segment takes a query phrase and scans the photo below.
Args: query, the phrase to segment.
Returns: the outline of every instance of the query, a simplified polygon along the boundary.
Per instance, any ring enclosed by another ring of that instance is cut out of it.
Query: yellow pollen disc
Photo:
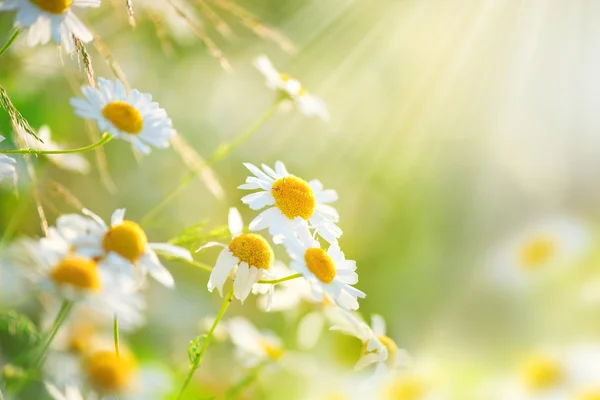
[[[421,399],[425,395],[426,391],[426,386],[424,382],[417,377],[413,376],[408,376],[397,379],[392,385],[390,392],[389,400],[416,400]]]
[[[294,80],[298,82],[299,84],[299,81],[291,76],[285,73],[280,73],[280,77],[283,82],[287,82],[291,80]],[[300,85],[300,89],[297,94],[299,96],[305,95],[308,93],[304,87]]]
[[[520,261],[523,267],[528,270],[535,270],[539,268],[550,261],[556,252],[557,248],[557,243],[555,239],[551,237],[537,237],[524,244],[524,245],[521,249],[519,256]]]
[[[228,247],[232,254],[240,260],[240,262],[245,262],[250,266],[257,267],[255,268],[269,269],[273,263],[274,255],[269,243],[261,236],[257,234],[249,233],[251,234],[242,234],[232,239]]]
[[[556,360],[543,356],[538,355],[526,360],[522,370],[522,375],[524,382],[529,389],[535,391],[548,389],[559,383],[562,379],[563,373],[562,368]]]
[[[32,4],[45,11],[54,14],[61,14],[68,10],[74,0],[30,0]]]
[[[99,290],[101,286],[96,264],[93,260],[83,257],[74,256],[63,259],[50,273],[50,277],[56,284],[67,285],[71,285],[79,289],[85,289],[95,291]]]
[[[387,363],[392,366],[396,365],[398,354],[398,347],[394,340],[387,336],[378,336],[379,341],[382,343],[387,350],[388,354]]]
[[[586,391],[576,397],[576,400],[600,400],[600,389],[595,389],[597,390]]]
[[[87,378],[93,388],[99,392],[105,394],[116,394],[124,392],[130,384],[136,369],[135,361],[131,355],[121,350],[119,358],[113,351],[98,351],[86,357],[84,367]]]
[[[273,183],[271,193],[275,199],[276,205],[283,214],[291,220],[299,216],[306,220],[310,218],[315,210],[316,200],[313,191],[310,187],[307,182],[300,178],[290,176],[279,179]]]
[[[278,361],[282,356],[284,352],[284,351],[281,347],[275,346],[272,345],[265,341],[261,344],[264,349],[269,358],[270,358],[275,361]]]
[[[304,258],[308,268],[322,283],[328,284],[332,282],[336,274],[336,270],[333,262],[324,250],[319,248],[310,248],[306,250]]]
[[[103,239],[103,247],[108,252],[113,251],[131,262],[135,262],[145,253],[148,242],[147,237],[143,229],[136,223],[125,220],[122,224],[110,227]]]
[[[143,127],[143,120],[142,116],[138,110],[126,102],[120,101],[114,101],[107,104],[102,110],[102,115],[112,123],[115,127],[124,132],[131,134],[139,134]]]

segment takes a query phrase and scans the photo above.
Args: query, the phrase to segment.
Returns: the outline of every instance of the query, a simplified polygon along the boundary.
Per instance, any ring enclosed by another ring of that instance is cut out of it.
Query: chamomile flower
[[[20,247],[28,252],[31,262],[23,266],[29,278],[37,284],[42,290],[50,292],[65,300],[82,303],[112,316],[117,315],[123,320],[140,320],[140,310],[143,304],[139,296],[131,292],[134,285],[134,281],[116,272],[111,268],[106,268],[102,260],[98,260],[72,252],[73,244],[62,237],[55,228],[50,228],[48,236],[38,241],[26,239],[19,242]],[[114,266],[118,268],[124,268],[128,266],[125,262]]]
[[[173,277],[160,261],[155,250],[173,257],[191,260],[191,254],[184,248],[166,243],[149,243],[145,231],[136,223],[125,219],[125,209],[118,209],[112,214],[110,227],[100,217],[88,210],[83,210],[89,219],[71,215],[64,217],[57,223],[63,231],[78,237],[74,243],[76,252],[92,258],[102,259],[105,265],[112,267],[125,264],[125,268],[117,268],[118,272],[132,275],[141,274],[138,278],[143,278],[146,273],[165,286],[174,287]]]
[[[28,38],[28,44],[33,47],[39,44],[47,44],[51,39],[56,43],[62,45],[67,53],[72,53],[75,49],[73,36],[85,43],[92,41],[93,36],[89,29],[73,14],[72,7],[100,7],[100,0],[5,0],[0,2],[0,11],[17,10],[14,26],[18,28],[29,27]]]
[[[529,226],[516,235],[496,253],[491,265],[494,279],[499,283],[514,286],[522,286],[535,279],[539,279],[557,272],[575,262],[588,248],[590,241],[590,234],[586,227],[576,220],[565,218],[553,218]]]
[[[258,299],[258,306],[262,311],[281,312],[297,309],[300,304],[304,301],[312,303],[317,303],[312,294],[310,285],[306,280],[300,279],[292,279],[275,285],[255,284],[252,290],[253,294],[260,295]],[[272,267],[273,274],[279,277],[284,277],[295,273],[281,261],[275,260]],[[272,286],[274,290],[270,290]]]
[[[0,182],[6,179],[15,180],[17,175],[16,166],[16,160],[3,154],[0,154]],[[6,139],[0,135],[0,143]]]
[[[334,190],[325,190],[319,180],[313,180],[308,182],[289,173],[282,162],[276,161],[274,170],[263,163],[262,170],[249,163],[244,164],[255,176],[248,177],[245,184],[239,186],[240,189],[249,190],[261,189],[260,191],[244,196],[241,201],[254,210],[259,210],[268,206],[272,206],[257,216],[249,225],[251,230],[258,231],[268,227],[270,234],[274,236],[274,241],[277,237],[288,235],[308,224],[322,237],[330,243],[335,243],[342,234],[341,229],[335,224],[340,220],[336,209],[326,204],[337,201],[338,196]]]
[[[45,385],[49,395],[55,400],[85,400],[79,389],[73,385],[68,385],[65,389],[64,393],[54,385],[50,383],[46,383]]]
[[[379,315],[372,315],[371,326],[366,323],[356,314],[341,310],[336,319],[335,325],[331,328],[356,337],[362,341],[363,345],[362,355],[355,366],[356,371],[375,363],[377,363],[377,370],[384,371],[397,368],[400,364],[406,364],[409,358],[408,353],[404,350],[399,348],[393,339],[386,335],[386,324],[384,319]]]
[[[269,332],[261,332],[251,323],[243,317],[233,317],[228,322],[228,329],[231,340],[236,347],[237,353],[240,359],[248,367],[253,367],[265,361],[269,361],[278,362],[285,352],[281,339]]]
[[[86,99],[72,98],[71,102],[76,114],[81,117],[95,120],[100,130],[104,132],[108,132],[115,137],[132,143],[138,151],[144,154],[150,153],[152,146],[159,148],[168,148],[170,139],[174,136],[175,132],[172,127],[172,123],[165,110],[159,107],[158,103],[152,101],[152,96],[146,93],[142,93],[137,90],[132,90],[128,93],[121,82],[99,78],[97,89],[87,85],[82,87],[82,93]]]
[[[359,308],[358,299],[367,296],[363,292],[353,287],[358,281],[358,276],[356,272],[356,263],[352,260],[346,260],[344,254],[337,243],[331,244],[327,250],[321,249],[319,241],[313,239],[308,229],[304,227],[298,231],[298,236],[285,236],[284,244],[292,260],[290,267],[302,275],[311,285],[313,295],[318,302],[326,299],[330,302],[334,302],[345,309],[354,310]]]
[[[508,400],[556,400],[564,399],[587,400],[596,399],[600,394],[600,354],[600,346],[596,344],[580,344],[566,349],[548,349],[532,353],[524,358],[519,364],[516,372],[512,377],[501,383],[502,387],[501,398]]]
[[[282,99],[292,103],[301,113],[308,117],[318,117],[325,121],[329,121],[329,114],[325,103],[319,98],[307,92],[299,81],[286,74],[280,72],[276,70],[269,59],[266,56],[262,55],[254,60],[254,65],[266,79],[266,83],[268,87],[277,91]]]
[[[209,278],[208,289],[211,293],[216,287],[221,295],[223,286],[230,274],[235,273],[234,284],[234,296],[242,302],[246,299],[256,282],[263,279],[273,279],[274,275],[270,272],[274,259],[274,255],[271,247],[265,238],[255,233],[243,233],[243,222],[237,209],[231,207],[228,217],[228,224],[232,239],[228,245],[211,241],[197,250],[198,251],[208,247],[219,246],[223,247]],[[271,293],[274,286],[269,284]]]

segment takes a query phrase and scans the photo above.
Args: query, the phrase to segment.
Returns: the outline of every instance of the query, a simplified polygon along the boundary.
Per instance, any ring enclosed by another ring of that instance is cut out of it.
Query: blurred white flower
[[[82,154],[74,153],[69,154],[49,154],[43,155],[52,163],[59,168],[83,174],[89,173],[90,169],[90,165],[89,163]],[[25,139],[27,145],[41,151],[50,151],[63,150],[64,146],[52,141],[51,132],[49,126],[43,126],[38,130],[37,134],[44,143],[34,139],[22,130],[18,130],[20,135]]]
[[[362,355],[355,366],[355,370],[360,370],[373,363],[377,363],[377,373],[384,372],[390,369],[395,369],[401,365],[405,365],[409,363],[410,357],[406,351],[399,348],[393,339],[386,335],[386,324],[384,319],[379,315],[372,315],[371,326],[366,323],[355,313],[340,310],[339,316],[334,323],[331,329],[340,331],[349,335],[355,336],[362,341],[363,345]]]
[[[595,343],[582,343],[569,348],[556,349],[547,349],[536,352],[524,357],[516,373],[507,379],[497,383],[501,390],[501,398],[507,400],[560,400],[564,399],[589,400],[597,399],[600,394],[600,345]]]
[[[71,384],[77,380],[78,386],[86,389],[85,400],[110,400],[163,400],[172,388],[172,383],[169,376],[162,370],[149,365],[140,364],[131,351],[126,346],[121,346],[118,357],[113,348],[107,343],[87,353],[80,359],[78,375]],[[49,389],[54,396],[61,391]]]
[[[378,394],[377,398],[383,400],[440,400],[449,398],[436,383],[435,379],[431,376],[431,372],[421,366],[417,366],[404,370],[394,371],[389,374],[382,376],[378,385]]]
[[[138,151],[144,154],[151,153],[151,146],[159,148],[168,148],[170,139],[174,136],[175,132],[172,127],[172,123],[165,110],[159,107],[158,103],[152,101],[152,96],[134,89],[128,93],[121,82],[98,78],[98,87],[94,88],[87,85],[81,89],[85,99],[77,98],[72,98],[71,102],[76,114],[81,117],[96,120],[99,128],[102,132],[108,132],[115,137],[132,143]]]
[[[275,335],[269,332],[261,332],[251,323],[243,317],[236,317],[229,319],[228,324],[229,335],[236,348],[238,355],[246,367],[253,367],[265,361],[279,361],[285,352],[281,339]]]
[[[554,218],[538,222],[527,227],[513,237],[500,249],[496,253],[492,260],[491,269],[495,283],[506,284],[517,287],[525,285],[532,280],[551,275],[566,267],[570,266],[578,260],[590,246],[590,232],[581,222],[567,218]]]
[[[75,15],[72,11],[72,7],[100,7],[100,0],[5,0],[0,3],[0,11],[17,10],[14,27],[19,28],[29,27],[28,38],[29,47],[48,43],[51,39],[58,44],[62,44],[67,53],[72,53],[75,49],[72,34],[84,43],[92,41],[93,35],[89,30]]]
[[[319,98],[308,93],[299,81],[286,74],[281,73],[276,70],[269,59],[265,56],[261,55],[254,60],[255,67],[263,74],[266,79],[267,86],[278,91],[282,98],[293,103],[296,108],[303,114],[308,117],[318,117],[325,121],[329,121],[329,114],[325,103]]]
[[[27,258],[13,260],[15,267],[20,268],[23,274],[38,285],[40,289],[54,294],[63,299],[87,305],[111,316],[118,315],[120,319],[128,321],[136,321],[140,319],[140,311],[143,306],[143,302],[139,296],[131,291],[134,285],[133,280],[115,272],[116,269],[129,267],[127,263],[118,264],[111,268],[106,268],[101,261],[72,252],[74,244],[61,235],[59,230],[55,228],[50,228],[48,236],[38,241],[30,239],[23,239],[16,242],[12,245],[17,249],[28,254]],[[27,259],[26,264],[20,264]]]
[[[322,237],[330,243],[335,243],[342,234],[342,230],[335,224],[340,220],[336,209],[326,204],[337,201],[338,197],[336,191],[324,189],[320,181],[314,180],[308,182],[289,173],[281,161],[276,161],[274,170],[267,165],[262,164],[263,171],[249,163],[243,164],[255,175],[246,179],[246,183],[239,186],[239,189],[250,190],[260,189],[260,191],[244,196],[241,201],[253,210],[258,210],[271,206],[256,217],[249,225],[251,230],[259,231],[268,227],[276,243],[281,241],[280,236],[291,235],[297,230],[308,224]]]
[[[57,226],[64,231],[70,232],[77,237],[73,244],[76,252],[92,258],[101,259],[104,266],[116,274],[130,276],[139,283],[148,274],[164,286],[173,287],[174,283],[173,277],[160,261],[155,251],[175,257],[192,261],[191,254],[184,248],[166,243],[149,243],[146,233],[137,223],[124,219],[126,209],[118,209],[112,214],[110,227],[100,217],[88,210],[82,211],[90,218],[84,218],[78,215],[69,215],[61,217],[57,222]]]
[[[52,399],[57,400],[85,400],[79,389],[75,385],[70,385],[65,388],[64,395],[57,387],[50,383],[46,382],[45,385],[48,392]]]
[[[352,260],[346,260],[344,254],[337,243],[331,244],[327,251],[321,249],[320,243],[313,238],[308,228],[304,226],[297,231],[298,235],[284,237],[284,244],[291,258],[290,268],[300,273],[311,285],[313,296],[319,301],[327,300],[333,302],[346,309],[355,310],[359,308],[358,299],[367,296],[363,292],[353,287],[358,281],[358,276],[356,272],[356,263]]]
[[[16,181],[17,176],[16,165],[16,160],[3,154],[0,154],[0,182],[6,179],[10,179]],[[6,139],[0,135],[0,143]]]
[[[270,270],[272,266],[274,256],[270,245],[262,236],[252,233],[243,233],[243,222],[237,209],[230,208],[228,218],[228,224],[232,239],[228,245],[216,242],[210,242],[201,247],[197,251],[210,247],[219,246],[223,248],[218,257],[208,282],[208,289],[211,293],[216,287],[221,295],[223,286],[230,274],[234,273],[234,296],[242,302],[246,299],[256,282],[263,279],[273,279],[274,277]],[[273,293],[273,285],[269,285],[269,293]]]

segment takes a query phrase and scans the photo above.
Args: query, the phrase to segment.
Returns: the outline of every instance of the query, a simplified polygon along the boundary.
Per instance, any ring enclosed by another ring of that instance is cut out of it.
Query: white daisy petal
[[[183,247],[177,246],[167,243],[149,243],[148,246],[153,250],[161,252],[171,256],[189,261],[192,261],[192,257],[189,251]]]

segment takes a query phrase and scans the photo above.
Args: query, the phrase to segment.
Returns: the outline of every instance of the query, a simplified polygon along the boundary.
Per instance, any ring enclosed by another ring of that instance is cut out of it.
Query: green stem
[[[58,154],[62,154],[79,153],[88,151],[101,146],[113,139],[110,134],[104,134],[100,141],[90,145],[83,147],[74,149],[58,150],[40,150],[32,148],[11,150],[0,150],[0,153],[5,154],[28,154],[39,155]]]
[[[222,319],[227,309],[232,301],[234,292],[233,287],[225,298],[220,310],[207,335],[197,356],[194,361],[190,366],[190,368],[182,387],[177,398],[177,400],[181,399],[193,376],[195,372],[200,365],[203,356],[206,350],[212,339],[215,329],[216,331],[217,326]]]
[[[207,166],[211,166],[219,162],[234,150],[246,141],[264,125],[276,112],[280,106],[281,100],[278,100],[258,119],[244,131],[234,138],[231,142],[227,142],[220,145],[207,162]],[[182,191],[186,187],[196,178],[197,171],[190,171],[185,177],[181,179],[179,183],[168,192],[167,195],[142,218],[140,224],[143,225],[148,223],[154,217]]]
[[[113,331],[114,341],[115,351],[118,358],[120,358],[119,341],[119,331],[118,318],[117,314],[114,315],[113,326]]]
[[[296,274],[290,275],[283,278],[272,280],[261,280],[257,281],[257,283],[264,284],[276,284],[291,280],[302,277],[302,274],[298,273]]]
[[[43,346],[34,364],[35,370],[38,370],[43,364],[48,350],[55,337],[61,326],[66,319],[72,309],[74,304],[72,301],[64,300],[48,334]]]
[[[16,29],[8,40],[0,50],[0,57],[5,53],[22,31],[21,29]]]

